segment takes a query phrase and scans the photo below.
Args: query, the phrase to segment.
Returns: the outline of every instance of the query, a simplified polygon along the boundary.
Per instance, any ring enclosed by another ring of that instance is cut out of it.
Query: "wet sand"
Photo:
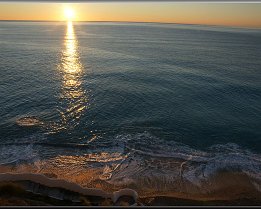
[[[208,181],[202,183],[201,188],[188,182],[184,181],[179,182],[182,190],[178,191],[171,190],[163,191],[157,191],[150,188],[134,185],[113,185],[96,177],[103,172],[98,169],[83,168],[79,171],[74,173],[66,173],[63,169],[47,167],[43,167],[39,170],[35,165],[24,164],[17,167],[7,166],[0,166],[0,181],[15,181],[28,180],[45,185],[49,187],[55,187],[77,192],[87,195],[97,195],[106,198],[113,199],[113,194],[114,194],[121,189],[127,188],[131,189],[129,195],[134,195],[134,191],[136,191],[138,196],[136,201],[144,205],[209,205],[261,205],[261,193],[253,184],[250,179],[246,174],[238,172],[220,172],[216,175],[211,177]]]
[[[32,184],[37,184],[37,186],[41,185],[50,190],[52,188],[69,191],[75,193],[86,196],[94,196],[106,199],[107,198],[111,199],[115,204],[119,198],[123,196],[128,196],[132,198],[136,202],[138,198],[138,194],[134,190],[126,188],[110,193],[104,191],[100,189],[92,188],[84,188],[81,186],[75,183],[60,179],[53,178],[49,178],[49,177],[41,174],[23,173],[18,174],[8,173],[4,173],[0,174],[0,182],[25,182],[23,181],[29,182],[27,181],[34,183]],[[38,194],[38,189],[37,192]]]

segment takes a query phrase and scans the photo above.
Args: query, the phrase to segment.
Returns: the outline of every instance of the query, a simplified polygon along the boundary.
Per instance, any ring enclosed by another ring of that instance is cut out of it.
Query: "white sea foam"
[[[145,133],[130,135],[119,135],[106,140],[106,142],[101,143],[102,138],[93,141],[85,146],[67,146],[59,145],[52,147],[48,143],[49,149],[45,149],[46,143],[41,145],[41,141],[36,144],[18,145],[7,145],[1,146],[1,164],[32,162],[39,172],[43,168],[52,167],[65,172],[67,177],[82,172],[84,168],[97,168],[102,171],[98,175],[93,177],[93,180],[99,179],[108,183],[122,187],[131,186],[142,187],[159,191],[170,190],[181,190],[184,182],[188,183],[196,188],[200,188],[214,176],[221,171],[241,173],[248,176],[253,185],[256,189],[260,190],[261,180],[261,156],[232,143],[214,145],[204,150],[198,150],[183,144],[172,141],[165,141],[145,132]],[[52,152],[48,159],[41,161],[38,159],[45,159],[44,152]]]
[[[174,142],[166,142],[147,133],[142,134],[120,136],[116,136],[116,140],[121,140],[125,141],[125,148],[128,150],[129,154],[125,161],[117,166],[117,169],[112,169],[110,175],[106,172],[107,176],[111,176],[107,180],[108,182],[119,185],[126,185],[135,183],[138,184],[144,184],[150,187],[157,187],[160,189],[175,187],[175,182],[185,181],[189,182],[197,187],[199,187],[220,171],[233,172],[237,172],[246,174],[257,188],[260,188],[261,172],[261,156],[244,149],[233,143],[213,145],[204,151],[194,149],[186,145]]]
[[[0,146],[0,163],[1,165],[5,165],[17,163],[26,162],[31,162],[38,158],[38,151],[34,149],[33,148],[33,144],[29,144],[27,145],[18,145],[20,146],[14,145],[8,145]]]

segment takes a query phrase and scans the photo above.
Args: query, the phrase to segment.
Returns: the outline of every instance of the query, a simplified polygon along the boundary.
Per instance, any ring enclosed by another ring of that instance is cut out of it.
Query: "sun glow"
[[[74,27],[73,21],[69,20],[67,22],[67,30],[65,30],[64,43],[64,47],[61,53],[61,57],[60,62],[58,65],[58,70],[61,76],[61,94],[60,100],[63,108],[59,109],[61,115],[61,119],[60,123],[56,126],[54,126],[52,131],[55,132],[61,130],[70,129],[73,127],[78,125],[80,119],[84,113],[88,106],[88,95],[83,86],[83,82],[82,78],[84,70],[84,68],[81,62],[79,50],[79,45]]]
[[[75,17],[75,13],[73,9],[71,8],[65,8],[64,11],[64,15],[66,19],[66,20],[70,21]]]

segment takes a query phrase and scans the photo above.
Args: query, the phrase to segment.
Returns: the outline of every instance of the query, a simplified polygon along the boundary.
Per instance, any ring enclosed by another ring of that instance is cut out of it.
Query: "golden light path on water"
[[[69,21],[67,23],[67,28],[66,33],[64,39],[64,48],[62,52],[61,59],[58,67],[62,77],[61,96],[62,103],[62,107],[59,111],[61,115],[61,129],[67,129],[75,127],[79,122],[80,117],[82,116],[84,111],[87,107],[87,96],[85,91],[82,85],[83,66],[80,60],[78,41],[76,36],[74,30],[73,22]]]

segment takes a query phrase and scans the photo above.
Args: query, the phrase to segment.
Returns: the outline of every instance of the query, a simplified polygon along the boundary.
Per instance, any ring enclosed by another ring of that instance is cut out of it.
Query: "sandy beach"
[[[224,173],[222,179],[227,186],[224,188],[213,185],[217,189],[207,194],[193,194],[189,195],[185,193],[172,192],[170,191],[165,193],[149,192],[139,195],[135,190],[127,188],[121,189],[117,191],[110,192],[100,189],[83,187],[76,183],[61,179],[57,179],[55,175],[30,173],[0,173],[0,183],[6,183],[11,182],[18,185],[23,185],[24,190],[29,191],[33,194],[37,194],[43,196],[60,200],[62,204],[68,204],[65,200],[80,202],[80,196],[90,197],[94,197],[102,200],[109,199],[112,205],[119,204],[117,203],[119,199],[126,197],[134,204],[155,206],[164,205],[214,205],[260,205],[261,203],[260,193],[256,190],[246,185],[236,185],[230,182],[231,178],[235,178],[235,175],[231,176]],[[238,174],[237,180],[245,181],[244,176]],[[64,195],[63,190],[73,194],[66,197]],[[40,184],[42,190],[38,188]],[[45,188],[45,192],[43,192],[43,188]],[[125,200],[124,204],[127,204]]]

